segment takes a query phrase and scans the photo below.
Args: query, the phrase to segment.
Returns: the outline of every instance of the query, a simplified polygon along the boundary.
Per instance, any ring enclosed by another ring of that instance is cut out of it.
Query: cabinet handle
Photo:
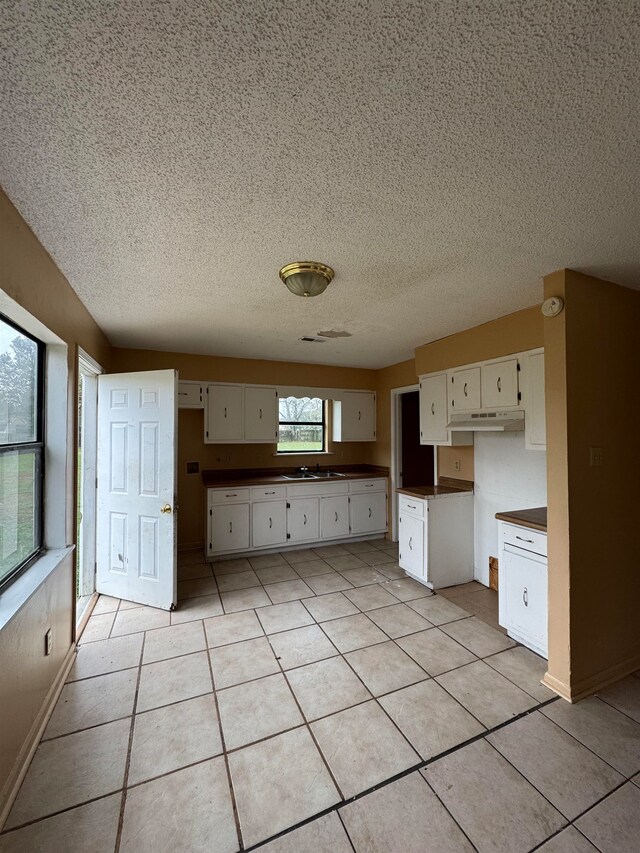
[[[432,416],[435,415],[435,407],[433,402],[431,405],[431,410]]]
[[[303,516],[304,519],[303,524],[306,525],[307,523],[307,516],[305,513]]]
[[[265,494],[269,495],[273,495],[277,492],[273,491],[266,491]]]
[[[368,509],[368,517],[371,518],[372,516],[372,510],[370,506]]]
[[[226,420],[227,416],[227,407],[224,407],[224,417]]]
[[[361,418],[361,412],[359,409],[358,414],[358,419],[360,422]]]
[[[500,394],[501,390],[501,377],[498,377],[496,385],[497,385],[497,389]]]
[[[370,483],[369,484],[365,484],[365,487],[368,488],[373,487],[374,484]]]
[[[412,509],[415,510],[417,509],[417,507],[412,505],[407,504],[407,507]]]
[[[410,550],[412,550],[412,538],[411,536],[408,543]]]
[[[259,411],[259,419],[262,419],[262,408],[260,408]]]
[[[525,587],[523,591],[523,601],[525,606],[528,607],[528,591],[526,587]]]
[[[232,522],[229,522],[229,531],[231,535],[232,532]]]
[[[338,521],[338,514],[339,513],[335,512],[335,523],[339,522]]]
[[[467,397],[468,395],[467,391],[468,383],[466,382],[465,381],[463,390],[464,392],[464,396]]]
[[[269,517],[269,528],[271,529],[273,525],[272,519],[273,518]]]
[[[534,543],[534,540],[524,538],[517,535],[514,537],[520,541],[532,544]]]
[[[236,497],[238,496],[237,493],[232,493],[234,494],[227,494],[224,496],[228,498],[232,497]]]

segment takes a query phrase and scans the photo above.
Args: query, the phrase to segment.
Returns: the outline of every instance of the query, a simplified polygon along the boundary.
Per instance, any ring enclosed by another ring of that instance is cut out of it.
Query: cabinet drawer
[[[508,545],[547,557],[547,534],[537,530],[521,526],[506,523],[502,523],[500,533],[500,546]]]
[[[387,483],[386,479],[379,479],[363,480],[354,480],[350,482],[350,489],[351,493],[364,493],[378,491],[386,491]]]
[[[288,497],[304,497],[313,495],[324,496],[343,494],[347,494],[349,490],[349,486],[347,482],[327,482],[319,480],[314,482],[309,483],[289,485],[284,488],[286,488]]]
[[[250,488],[227,488],[229,489],[209,490],[209,505],[227,503],[245,502],[250,500]]]
[[[285,499],[287,492],[286,486],[277,486],[260,487],[251,487],[251,501],[282,499]]]
[[[417,518],[424,519],[426,515],[426,501],[425,501],[402,494],[399,494],[399,508],[400,514],[406,514]]]

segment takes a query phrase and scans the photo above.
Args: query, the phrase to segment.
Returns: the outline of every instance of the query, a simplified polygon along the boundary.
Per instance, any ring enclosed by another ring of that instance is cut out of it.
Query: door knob
[[[161,513],[166,514],[167,514],[172,512],[172,508],[170,504],[166,504],[160,509]]]

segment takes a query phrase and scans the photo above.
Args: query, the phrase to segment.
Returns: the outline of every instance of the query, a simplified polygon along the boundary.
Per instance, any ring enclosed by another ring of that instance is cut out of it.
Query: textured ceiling
[[[18,2],[4,2],[0,32],[2,96],[1,105],[0,182],[114,345],[376,367],[411,357],[414,346],[538,302],[541,276],[564,265],[632,286],[640,284],[639,6],[625,0],[442,2],[169,0]],[[337,276],[324,295],[308,301],[289,294],[277,276],[282,264],[307,258],[333,265]],[[332,328],[351,331],[352,337],[305,345],[296,338]]]

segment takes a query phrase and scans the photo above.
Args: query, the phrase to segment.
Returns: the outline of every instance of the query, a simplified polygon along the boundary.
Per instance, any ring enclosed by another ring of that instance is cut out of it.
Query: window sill
[[[301,451],[299,452],[277,452],[273,453],[273,457],[283,457],[306,456],[314,456],[334,455],[334,451]]]
[[[0,631],[6,626],[42,585],[46,580],[74,550],[74,545],[63,548],[45,550],[35,562],[28,568],[6,589],[0,595]]]

